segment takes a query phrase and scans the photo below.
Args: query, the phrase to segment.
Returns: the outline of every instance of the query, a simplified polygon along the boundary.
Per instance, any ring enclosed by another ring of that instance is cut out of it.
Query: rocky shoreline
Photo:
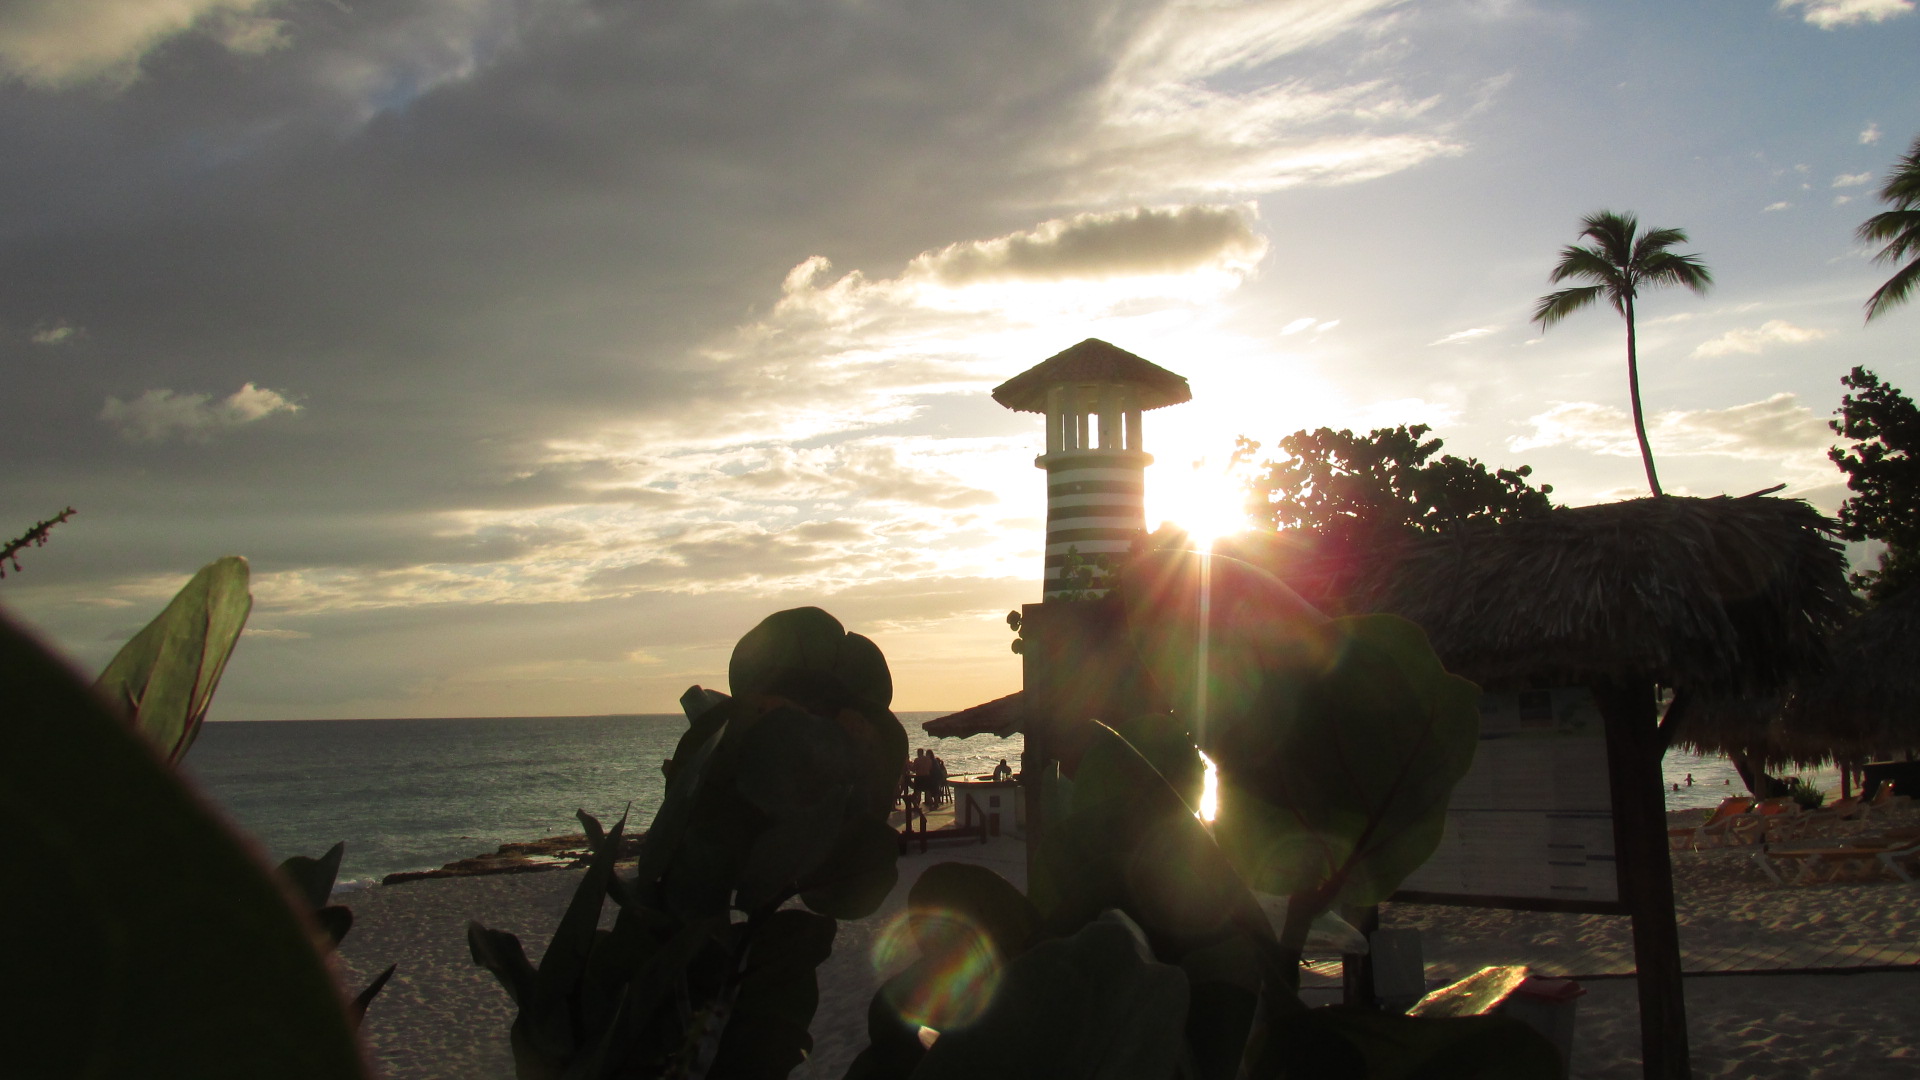
[[[495,852],[461,859],[434,870],[398,872],[384,876],[380,884],[391,885],[418,880],[530,873],[583,867],[592,853],[585,834],[571,834],[532,841],[502,844]],[[622,836],[617,861],[627,861],[636,857],[645,833]]]

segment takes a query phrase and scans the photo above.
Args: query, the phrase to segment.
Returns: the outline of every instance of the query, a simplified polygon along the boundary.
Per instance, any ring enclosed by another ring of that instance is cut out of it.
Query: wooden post
[[[1616,861],[1621,899],[1630,908],[1639,1004],[1644,1076],[1650,1080],[1690,1080],[1691,1074],[1682,972],[1669,851],[1666,839],[1663,788],[1653,679],[1599,681],[1591,688],[1603,717],[1608,752]]]
[[[1046,625],[1048,606],[1044,604],[1022,605],[1021,637],[1023,645],[1022,731],[1024,735],[1020,780],[1025,808],[1025,836],[1028,880],[1033,881],[1036,855],[1045,832],[1044,775],[1052,770],[1053,760],[1048,743],[1051,729],[1052,697],[1047,679],[1049,668],[1047,651],[1053,644],[1054,636]]]

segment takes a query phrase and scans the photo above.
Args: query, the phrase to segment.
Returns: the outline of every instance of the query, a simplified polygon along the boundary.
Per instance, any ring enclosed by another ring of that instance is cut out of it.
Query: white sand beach
[[[370,1058],[393,1080],[510,1080],[513,1073],[506,1035],[514,1010],[494,979],[469,959],[463,933],[468,918],[518,934],[536,958],[578,880],[578,870],[412,882],[350,894],[356,925],[341,949],[345,978],[357,987],[390,962],[400,970],[369,1012],[365,1029]],[[1693,976],[1685,980],[1695,1076],[1870,1080],[1920,1075],[1919,968],[1889,973]],[[1920,882],[1775,886],[1741,851],[1675,858],[1678,911],[1688,969],[1828,967],[1920,962]],[[1420,928],[1430,977],[1452,977],[1487,963],[1526,963],[1545,974],[1607,974],[1632,970],[1630,940],[1624,918],[1391,904],[1382,912],[1385,926]],[[900,884],[874,917],[841,925],[833,956],[822,969],[814,1057],[793,1075],[804,1080],[838,1077],[865,1042],[865,1009],[880,980],[870,957],[877,936],[925,867],[946,860],[979,862],[1022,884],[1024,848],[1017,840],[999,839],[989,844],[946,847],[902,859]],[[1631,978],[1592,979],[1578,1005],[1573,1076],[1594,1080],[1639,1078],[1636,989]],[[1310,1001],[1331,1000],[1331,991],[1318,991]]]

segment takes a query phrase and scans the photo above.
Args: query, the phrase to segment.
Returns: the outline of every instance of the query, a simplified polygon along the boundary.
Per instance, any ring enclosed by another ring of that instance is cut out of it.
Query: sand
[[[1892,973],[1694,976],[1685,980],[1693,1061],[1697,1077],[1870,1079],[1920,1076],[1920,938],[1920,882],[1774,886],[1743,852],[1722,852],[1675,857],[1679,923],[1688,971],[1905,964],[1909,969]],[[410,882],[350,894],[356,925],[341,949],[343,978],[357,986],[394,961],[401,969],[372,1007],[364,1030],[370,1057],[392,1079],[460,1078],[508,1080],[514,1075],[506,1036],[514,1011],[503,990],[468,958],[464,935],[467,918],[519,934],[536,959],[578,881],[578,870],[548,873]],[[1383,925],[1420,929],[1430,978],[1454,977],[1488,963],[1525,963],[1544,974],[1595,976],[1632,971],[1626,919],[1415,905],[1387,905]],[[946,860],[977,861],[1022,884],[1024,849],[1017,840],[997,839],[989,844],[946,847],[902,859],[900,884],[878,914],[840,927],[833,956],[821,970],[821,1004],[814,1023],[815,1056],[793,1074],[802,1080],[839,1077],[865,1042],[865,1010],[881,978],[869,956],[886,921],[902,909],[907,887],[929,865]],[[1595,1080],[1639,1078],[1636,990],[1632,978],[1596,978],[1583,982],[1589,993],[1578,1001],[1573,1076]],[[1334,1000],[1332,990],[1309,991],[1310,1002]]]

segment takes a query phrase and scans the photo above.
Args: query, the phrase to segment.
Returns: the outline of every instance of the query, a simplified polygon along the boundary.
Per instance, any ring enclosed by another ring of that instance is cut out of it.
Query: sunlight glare
[[[1218,778],[1216,766],[1204,752],[1199,752],[1204,765],[1204,775],[1203,788],[1196,815],[1200,821],[1211,824],[1215,819],[1218,808]]]
[[[1163,523],[1170,523],[1186,531],[1197,551],[1208,551],[1217,538],[1244,530],[1246,526],[1244,507],[1245,494],[1234,477],[1218,466],[1202,459],[1189,468],[1161,476],[1158,483],[1149,485],[1158,519]]]

